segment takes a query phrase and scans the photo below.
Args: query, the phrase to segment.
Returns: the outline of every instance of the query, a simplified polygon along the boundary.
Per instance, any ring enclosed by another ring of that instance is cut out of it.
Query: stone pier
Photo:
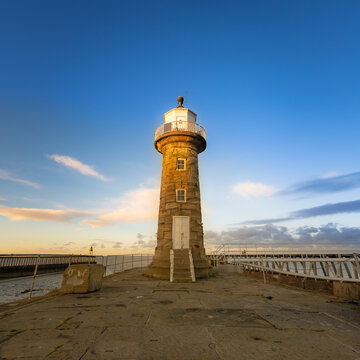
[[[85,294],[71,294],[46,297],[0,306],[0,359],[13,360],[23,359],[110,360],[132,359],[147,360],[266,360],[314,360],[355,360],[360,358],[360,317],[359,304],[340,302],[334,297],[321,293],[288,287],[277,283],[263,285],[263,280],[235,273],[220,273],[215,277],[185,284],[175,283],[144,277],[140,271],[131,270],[105,278],[101,291]]]

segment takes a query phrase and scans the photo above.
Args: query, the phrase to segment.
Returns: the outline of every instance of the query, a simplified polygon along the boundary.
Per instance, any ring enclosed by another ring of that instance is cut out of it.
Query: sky
[[[210,249],[225,241],[347,242],[360,240],[360,120],[360,46],[359,1],[259,1],[50,1],[3,0],[0,6],[0,253],[86,253],[92,243],[96,254],[152,253],[156,243],[157,219],[162,156],[154,148],[154,131],[162,124],[164,113],[177,106],[176,98],[181,95],[186,98],[186,106],[199,115],[197,122],[205,128],[208,148],[199,155],[200,186],[206,247]]]

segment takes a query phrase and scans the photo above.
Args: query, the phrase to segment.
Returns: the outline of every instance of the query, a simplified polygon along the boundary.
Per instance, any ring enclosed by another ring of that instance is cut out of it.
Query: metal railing
[[[213,264],[224,263],[240,266],[242,270],[249,271],[257,271],[263,273],[265,282],[266,273],[272,273],[288,275],[305,278],[320,279],[330,281],[342,281],[356,283],[360,283],[360,262],[359,258],[360,250],[360,243],[349,243],[345,244],[325,243],[320,244],[300,243],[295,245],[292,243],[255,243],[250,245],[242,243],[224,243],[215,250],[208,258],[213,261]]]
[[[325,255],[318,257],[289,258],[269,257],[263,257],[241,258],[234,259],[233,263],[241,266],[243,270],[262,271],[265,279],[265,273],[273,273],[296,276],[306,278],[319,279],[331,281],[343,281],[347,282],[360,283],[360,277],[359,254],[354,254],[349,257],[338,256],[340,257],[328,257]]]
[[[261,255],[301,255],[310,254],[308,255],[321,254],[335,255],[342,254],[351,254],[360,252],[360,242],[334,243],[329,242],[317,243],[311,243],[307,242],[299,243],[282,242],[276,243],[253,243],[231,242],[220,244],[215,250],[211,252],[209,256],[213,256],[217,257],[220,256],[225,257],[250,255],[254,256]]]
[[[20,268],[38,265],[38,266],[57,265],[65,265],[70,263],[74,264],[91,263],[95,262],[95,257],[90,255],[0,255],[0,271],[4,271],[19,267]]]
[[[7,277],[6,274],[14,276],[14,272],[18,272],[18,276],[24,275],[24,272],[32,273],[32,280],[29,291],[29,297],[31,299],[35,282],[39,269],[47,270],[47,272],[54,272],[65,269],[68,265],[75,264],[95,264],[95,256],[89,255],[42,255],[39,254],[35,255],[0,255],[0,277]]]
[[[179,121],[176,121],[165,123],[161,125],[156,129],[155,134],[155,140],[159,137],[166,133],[182,131],[195,133],[201,136],[206,140],[206,136],[205,131],[203,127],[194,122],[192,122],[177,120]]]
[[[105,268],[104,277],[115,273],[137,268],[138,269],[143,269],[149,265],[152,261],[153,255],[143,254],[131,254],[127,255],[116,255],[100,256],[96,256],[96,264],[102,264]]]
[[[38,278],[41,279],[42,286],[46,286],[47,282],[46,277],[49,276],[48,280],[51,285],[49,286],[54,286],[54,276],[58,276],[56,281],[57,285],[49,289],[49,291],[57,289],[61,284],[61,273],[68,265],[79,264],[100,264],[104,265],[105,269],[104,277],[116,273],[132,269],[144,269],[152,262],[153,255],[143,254],[130,254],[126,255],[110,255],[106,256],[84,255],[0,255],[0,274],[11,269],[26,269],[27,277],[23,273],[19,271],[10,278],[4,279],[2,284],[8,284],[4,296],[9,296],[16,300],[19,295],[23,298],[20,294],[25,294],[31,298],[34,291],[42,291],[35,288]],[[39,275],[44,266],[49,270],[45,274]],[[20,281],[23,285],[18,285]],[[0,305],[1,303],[1,295],[0,297]]]

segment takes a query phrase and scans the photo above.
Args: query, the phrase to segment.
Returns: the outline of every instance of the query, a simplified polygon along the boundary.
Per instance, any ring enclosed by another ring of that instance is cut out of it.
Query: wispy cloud
[[[7,200],[3,198],[0,198],[0,203],[4,203],[8,201]]]
[[[28,208],[13,208],[0,205],[0,215],[5,216],[14,221],[27,220],[40,221],[70,222],[76,219],[87,218],[81,222],[94,228],[114,225],[120,223],[142,222],[156,219],[158,214],[159,200],[159,188],[140,188],[127,193],[122,197],[111,201],[114,205],[114,209],[107,211],[96,210],[94,211],[82,211],[71,209],[50,209]],[[117,241],[115,245],[118,247],[122,244]],[[80,226],[77,230],[81,230]]]
[[[70,222],[75,219],[87,217],[93,214],[92,212],[85,212],[68,209],[68,210],[41,209],[31,208],[12,208],[0,206],[0,214],[9,218],[14,221],[28,220],[37,221],[52,221],[66,223]]]
[[[95,241],[90,244],[93,248],[95,250],[98,248],[104,249],[108,246],[105,245],[107,245],[114,249],[118,249],[123,248],[123,242],[119,241],[113,241],[102,239],[95,239]]]
[[[11,172],[6,170],[0,169],[0,179],[14,182],[19,183],[26,186],[32,187],[37,189],[40,188],[40,185],[34,182],[33,182],[23,179],[13,176],[13,174]]]
[[[260,183],[256,183],[248,181],[248,182],[239,183],[237,184],[233,187],[233,191],[241,196],[246,197],[269,197],[273,195],[276,191],[276,189],[272,187],[265,184]]]
[[[74,158],[67,156],[54,154],[52,155],[47,155],[48,158],[53,160],[60,164],[73,169],[78,172],[84,175],[94,177],[106,182],[112,180],[107,177],[101,174],[95,170],[92,166],[85,164],[78,160]]]
[[[360,200],[356,200],[352,201],[335,203],[331,203],[315,207],[303,209],[298,210],[294,212],[291,212],[288,216],[280,218],[272,218],[256,220],[251,220],[243,222],[242,224],[253,225],[260,224],[264,224],[277,223],[292,220],[309,218],[314,217],[327,215],[331,215],[343,213],[353,213],[360,212]]]
[[[159,188],[142,188],[128,192],[121,198],[116,200],[121,205],[116,209],[104,214],[94,219],[85,220],[82,222],[92,227],[100,227],[109,226],[123,222],[127,223],[136,222],[141,222],[155,219],[157,218],[159,203]]]
[[[360,187],[360,172],[357,172],[338,176],[329,176],[321,178],[303,182],[298,183],[284,190],[277,193],[277,195],[305,194],[315,194],[332,193],[349,190],[355,189]]]

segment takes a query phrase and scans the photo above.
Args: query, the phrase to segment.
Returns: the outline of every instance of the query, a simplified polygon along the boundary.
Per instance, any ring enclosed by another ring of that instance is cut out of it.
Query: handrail
[[[319,279],[331,281],[342,281],[356,283],[360,283],[360,272],[359,257],[357,254],[353,254],[350,258],[345,257],[331,258],[325,256],[327,255],[315,258],[279,258],[263,257],[263,256],[255,258],[240,258],[234,259],[233,264],[241,266],[246,271],[260,271],[268,273],[275,273],[287,275],[291,275],[297,277]]]
[[[161,125],[156,129],[155,134],[155,141],[161,136],[166,133],[173,132],[177,132],[182,131],[191,132],[199,135],[206,139],[206,136],[204,128],[198,124],[194,122],[192,122],[180,120],[176,121],[165,123]]]
[[[266,255],[285,254],[289,255],[302,254],[335,254],[345,254],[360,253],[360,242],[354,242],[333,243],[331,242],[316,243],[304,242],[297,242],[259,243],[227,242],[219,244],[217,248],[210,253],[210,255],[219,255],[228,257],[246,254],[247,255]]]
[[[123,255],[114,255],[100,256],[96,256],[96,264],[102,264],[105,268],[104,277],[115,273],[137,268],[143,269],[149,265],[153,259],[153,255],[147,254],[125,254]]]
[[[0,269],[3,268],[28,267],[34,266],[37,264],[40,266],[61,265],[70,263],[74,264],[89,263],[95,263],[95,255],[0,255]]]

